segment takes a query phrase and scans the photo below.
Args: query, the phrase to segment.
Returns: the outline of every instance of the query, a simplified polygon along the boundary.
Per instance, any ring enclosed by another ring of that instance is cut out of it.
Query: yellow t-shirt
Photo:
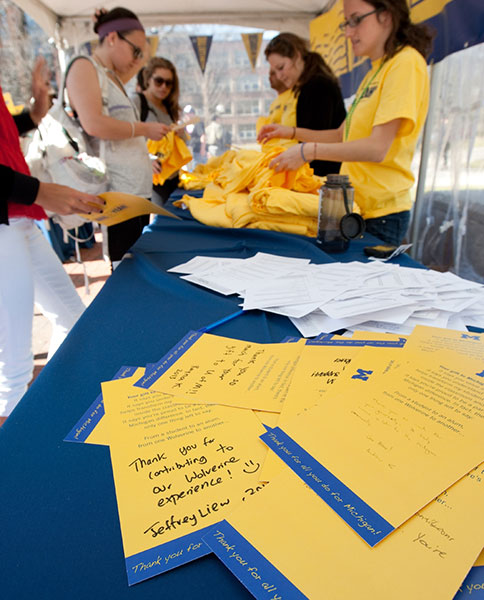
[[[296,108],[297,102],[292,89],[287,89],[276,97],[271,104],[268,116],[259,117],[256,126],[257,133],[263,125],[270,124],[281,124],[286,126],[295,127],[296,125]]]
[[[355,199],[365,219],[374,218],[409,210],[412,205],[410,190],[415,180],[411,170],[411,164],[416,145],[427,114],[429,99],[429,80],[426,62],[420,53],[412,47],[406,46],[394,56],[384,63],[375,78],[370,80],[380,67],[382,59],[374,62],[370,71],[362,82],[356,95],[358,97],[369,81],[370,85],[364,96],[359,102],[352,115],[347,140],[355,140],[370,136],[373,127],[399,118],[404,120],[385,158],[381,163],[367,162],[347,162],[342,164],[341,173],[348,175],[355,189]]]

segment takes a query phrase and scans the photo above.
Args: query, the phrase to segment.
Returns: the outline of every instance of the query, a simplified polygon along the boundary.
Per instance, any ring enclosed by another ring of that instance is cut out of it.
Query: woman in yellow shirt
[[[408,228],[411,204],[410,189],[415,181],[411,171],[411,163],[417,141],[426,117],[429,98],[429,82],[425,58],[431,46],[432,36],[425,26],[412,24],[406,0],[344,0],[345,21],[340,25],[352,45],[355,56],[368,56],[373,66],[361,84],[346,118],[337,129],[322,131],[297,128],[294,136],[303,143],[289,149],[270,163],[277,171],[297,168],[305,162],[315,160],[342,161],[341,173],[348,175],[355,189],[355,199],[365,220],[368,232],[391,244],[400,244]],[[279,137],[292,137],[294,131],[275,125],[268,125],[263,132],[263,140]]]

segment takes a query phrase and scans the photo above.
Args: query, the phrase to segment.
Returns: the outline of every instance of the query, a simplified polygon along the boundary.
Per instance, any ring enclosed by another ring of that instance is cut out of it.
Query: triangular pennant
[[[241,33],[242,37],[253,71],[255,68],[256,62],[260,51],[262,40],[262,32],[257,33]]]
[[[195,53],[201,69],[204,74],[206,66],[211,45],[213,36],[189,36]]]

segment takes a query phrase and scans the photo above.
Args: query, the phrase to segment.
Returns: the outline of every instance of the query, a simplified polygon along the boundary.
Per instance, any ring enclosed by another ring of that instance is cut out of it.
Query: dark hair
[[[136,14],[129,10],[121,7],[117,7],[108,11],[105,9],[101,9],[95,12],[94,19],[94,31],[97,35],[98,29],[102,24],[110,22],[119,19],[132,19],[139,20]],[[129,30],[120,33],[125,34],[129,33]],[[100,40],[101,44],[105,36],[103,36]]]
[[[179,81],[175,66],[172,62],[165,58],[161,57],[152,57],[143,69],[144,85],[146,90],[149,80],[157,69],[161,68],[169,70],[172,74],[173,82],[170,93],[163,102],[169,114],[173,121],[178,121],[181,109],[179,105],[179,96],[180,94]]]
[[[306,82],[320,74],[327,79],[338,83],[336,76],[320,54],[315,52],[310,51],[308,42],[296,35],[288,32],[283,32],[271,40],[265,48],[265,55],[267,59],[273,53],[294,60],[299,53],[304,63],[303,71],[298,81],[294,87],[296,94]]]
[[[384,11],[390,13],[392,20],[392,30],[385,44],[385,54],[386,58],[390,58],[396,54],[402,47],[407,45],[413,47],[425,58],[429,55],[432,48],[432,41],[435,34],[426,25],[415,24],[411,22],[409,8],[406,0],[364,0],[377,10],[377,16]]]
[[[142,91],[146,90],[146,85],[144,75],[144,68],[142,68],[137,74],[136,78],[137,84]]]

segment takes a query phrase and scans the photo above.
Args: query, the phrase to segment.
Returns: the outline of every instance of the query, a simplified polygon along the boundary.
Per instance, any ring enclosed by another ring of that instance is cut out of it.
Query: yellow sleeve
[[[404,136],[411,134],[413,130],[422,120],[422,110],[426,114],[428,103],[428,77],[427,66],[422,56],[414,48],[405,48],[392,59],[384,75],[380,100],[373,126],[380,125],[396,119],[404,119],[404,122],[397,135]]]

